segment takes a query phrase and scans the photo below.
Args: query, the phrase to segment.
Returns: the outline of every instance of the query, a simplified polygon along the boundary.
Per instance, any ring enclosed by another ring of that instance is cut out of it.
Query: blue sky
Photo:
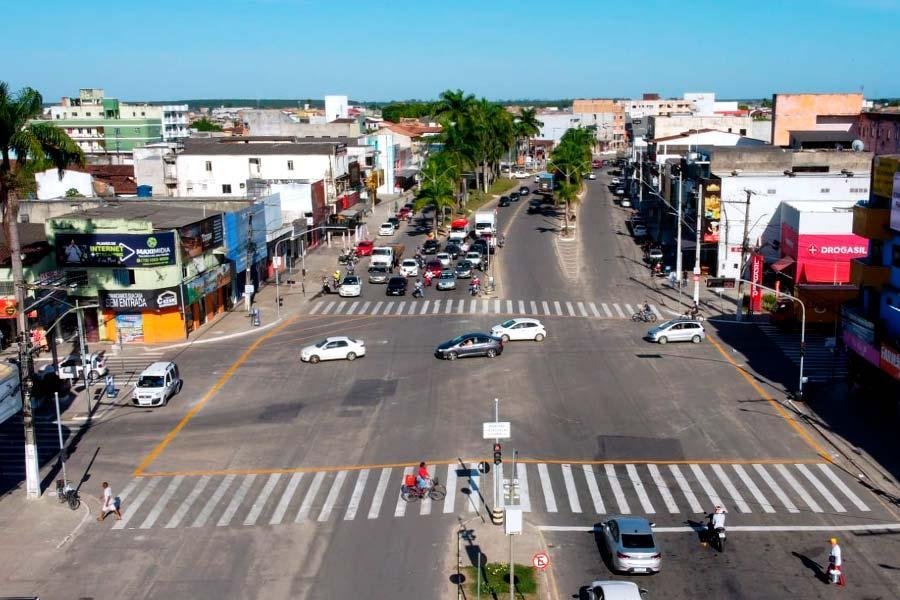
[[[864,91],[867,97],[900,96],[900,0],[761,0],[756,3],[708,0],[670,1],[642,0],[564,0],[553,2],[527,0],[370,0],[363,2],[331,0],[210,0],[92,3],[55,0],[13,2],[3,8],[6,52],[1,78],[14,89],[27,85],[37,88],[49,102],[77,92],[79,87],[103,87],[109,96],[132,100],[226,97],[259,98],[319,98],[331,92],[362,100],[432,98],[446,88],[459,88],[491,99],[637,96],[645,91],[679,97],[685,91],[714,91],[721,98],[770,96],[774,92]]]

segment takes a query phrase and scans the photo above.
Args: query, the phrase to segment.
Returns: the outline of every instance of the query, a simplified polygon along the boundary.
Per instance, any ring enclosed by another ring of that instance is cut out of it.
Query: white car
[[[596,175],[594,172],[590,172],[587,177],[591,180],[595,180],[596,179]]]
[[[445,252],[441,252],[436,254],[435,259],[441,262],[442,268],[446,269],[450,268],[451,264],[451,258],[450,254]]]
[[[625,208],[629,208],[631,207],[631,203],[629,199],[628,198],[623,196],[620,201],[620,205]]]
[[[523,171],[516,171],[513,176],[517,179],[525,179],[529,177],[530,176],[527,172]]]
[[[623,196],[625,193],[624,187],[617,187],[615,191],[615,194],[619,196]]]
[[[588,600],[643,600],[642,594],[647,590],[642,590],[634,582],[618,580],[599,581],[599,580],[591,583],[587,591],[587,596]]]
[[[301,361],[315,364],[323,360],[334,360],[345,359],[351,361],[366,354],[365,344],[362,340],[354,339],[344,336],[333,336],[324,339],[316,344],[304,347],[301,351],[300,356]]]
[[[547,334],[545,327],[539,320],[530,318],[513,318],[494,326],[491,330],[491,335],[495,337],[499,337],[503,342],[519,340],[531,340],[539,342],[543,340]]]
[[[389,222],[384,223],[379,226],[378,236],[390,236],[395,233],[395,229],[394,224]]]
[[[356,297],[361,295],[361,279],[355,275],[347,275],[342,281],[338,291],[340,297]]]
[[[482,256],[480,252],[476,251],[468,251],[465,255],[464,259],[470,261],[475,269],[482,269]]]
[[[408,258],[402,260],[400,264],[400,274],[405,277],[417,277],[419,272],[418,264],[415,259]]]

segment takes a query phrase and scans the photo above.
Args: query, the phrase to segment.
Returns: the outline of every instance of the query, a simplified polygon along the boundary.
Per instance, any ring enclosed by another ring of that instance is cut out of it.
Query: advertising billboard
[[[719,179],[707,179],[703,181],[703,196],[702,200],[703,206],[703,242],[718,242],[721,214],[721,183]]]
[[[895,231],[900,232],[900,172],[894,174],[893,187],[891,199],[890,222],[890,227]]]
[[[797,261],[796,278],[798,282],[839,284],[837,283],[848,283],[850,279],[850,261],[855,258],[867,257],[868,251],[868,240],[854,234],[799,234],[787,224],[782,223],[781,241],[784,253]]]
[[[750,281],[752,282],[750,290],[750,306],[751,312],[757,313],[761,311],[762,307],[762,289],[758,284],[762,284],[762,276],[764,259],[762,255],[758,253],[751,254],[750,275]]]
[[[221,214],[214,216],[178,229],[181,245],[182,257],[188,259],[201,255],[206,252],[223,244],[223,227]]]
[[[895,349],[886,343],[882,343],[880,355],[880,365],[881,369],[897,380],[900,380],[900,353]]]
[[[205,295],[213,292],[219,288],[229,284],[232,278],[231,265],[227,263],[221,265],[202,274],[189,281],[184,283],[185,304],[192,304],[198,301]]]
[[[158,310],[180,306],[181,297],[180,286],[152,290],[119,290],[115,291],[105,290],[99,290],[101,308],[115,312],[138,312],[144,310]]]
[[[872,193],[887,199],[891,198],[895,185],[895,175],[900,169],[900,163],[897,159],[885,156],[875,156],[874,163]]]
[[[169,231],[151,234],[115,234],[81,233],[74,234],[60,233],[56,234],[56,243],[57,264],[61,266],[102,267],[120,267],[131,268],[167,266],[176,264],[175,240],[174,234]]]

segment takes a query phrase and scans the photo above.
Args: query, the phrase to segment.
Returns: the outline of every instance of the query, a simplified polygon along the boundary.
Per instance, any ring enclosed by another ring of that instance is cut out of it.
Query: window
[[[259,158],[250,158],[248,163],[252,166],[254,165],[259,168],[261,162]]]
[[[85,115],[86,117],[90,117],[91,115],[91,113],[90,112],[86,112]]]
[[[140,134],[140,128],[133,128],[134,133],[138,134],[139,132]]]
[[[225,194],[231,194],[232,192],[232,186],[229,184],[223,184],[222,187],[222,193]]]
[[[79,134],[82,134],[83,133],[83,129],[82,128],[78,128],[78,130],[77,130]]]
[[[120,285],[133,285],[135,282],[134,270],[130,269],[113,269],[112,275],[115,282]]]
[[[206,161],[205,164],[205,169],[207,172],[211,172],[212,170],[212,162],[210,161]]]
[[[775,195],[777,191],[777,190],[773,188],[774,189],[768,189],[767,192],[768,195]]]
[[[61,115],[57,113],[56,116],[56,118],[57,120],[61,118]]]
[[[145,116],[145,112],[142,111],[141,114],[142,118],[143,117]]]
[[[825,194],[830,193],[830,189],[828,188],[821,188],[820,191],[820,193]]]
[[[292,160],[288,160],[287,163],[287,169],[291,171],[295,170],[294,169],[294,164]]]
[[[245,189],[245,182],[244,184],[243,182],[239,184],[239,188],[241,189]]]
[[[744,128],[739,129],[740,136],[745,136],[747,132],[748,131]]]

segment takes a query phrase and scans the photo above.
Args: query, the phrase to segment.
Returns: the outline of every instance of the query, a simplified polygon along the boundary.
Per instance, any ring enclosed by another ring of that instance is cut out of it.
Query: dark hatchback
[[[408,287],[408,281],[406,277],[398,276],[393,276],[388,282],[386,290],[386,295],[390,296],[405,295]]]
[[[466,333],[438,345],[435,350],[435,357],[442,359],[454,360],[461,358],[476,356],[485,356],[493,358],[501,354],[503,350],[503,344],[500,339],[485,333]]]
[[[436,239],[430,239],[425,241],[422,247],[423,253],[427,255],[435,254],[440,251],[440,244]]]
[[[506,196],[502,196],[499,201],[499,206],[502,207],[506,207],[510,206],[510,198]]]
[[[454,261],[458,258],[461,251],[460,247],[457,243],[453,242],[449,242],[445,245],[444,252],[449,254]]]

